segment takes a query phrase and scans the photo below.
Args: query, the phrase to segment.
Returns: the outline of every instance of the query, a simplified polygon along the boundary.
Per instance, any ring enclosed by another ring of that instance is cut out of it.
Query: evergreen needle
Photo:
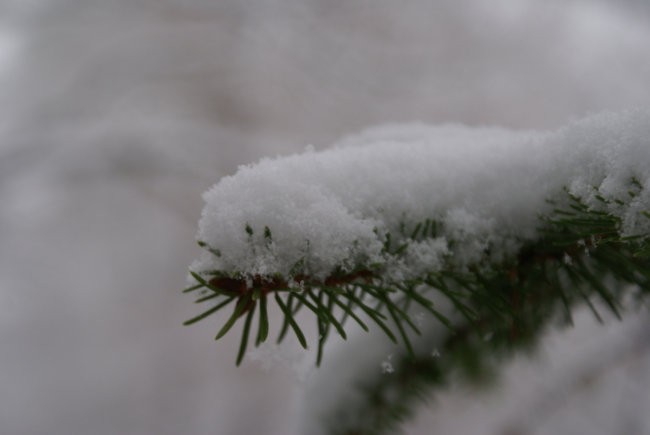
[[[203,313],[195,317],[184,322],[183,325],[189,325],[203,319],[216,312],[220,309],[229,304],[234,298],[235,297],[229,297],[224,301],[214,307]]]
[[[213,286],[199,275],[199,274],[193,271],[190,271],[190,273],[201,285],[202,286],[207,288],[217,293],[221,293],[223,292],[219,289]]]
[[[300,328],[294,320],[293,315],[290,308],[285,305],[279,295],[277,293],[274,295],[276,301],[278,305],[285,315],[285,319],[290,327],[292,328],[299,342],[303,348],[307,349],[307,343],[304,335]]]
[[[335,298],[335,303],[348,315],[355,320],[364,331],[368,332],[369,330],[368,326],[363,322],[361,318],[357,316],[353,309],[353,300],[349,298],[349,303],[345,304],[338,300],[338,298]],[[341,296],[346,297],[346,293]]]
[[[255,304],[249,311],[245,321],[241,339],[239,351],[237,356],[236,365],[239,366],[243,359],[246,351],[250,330],[251,325],[255,310]]]
[[[182,293],[188,293],[200,288],[204,287],[204,284],[199,282],[198,284],[194,285],[183,290]]]
[[[260,307],[259,326],[257,338],[256,345],[258,345],[266,340],[268,336],[269,327],[269,323],[267,309],[267,299],[265,294],[260,297]]]
[[[250,297],[242,297],[238,302],[231,316],[218,333],[215,338],[215,341],[223,337],[231,328],[244,311],[251,301]]]

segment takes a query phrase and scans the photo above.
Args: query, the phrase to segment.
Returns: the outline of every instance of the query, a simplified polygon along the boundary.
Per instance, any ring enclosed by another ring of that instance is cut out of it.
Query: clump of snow
[[[288,277],[299,272],[321,280],[336,270],[349,271],[372,264],[397,279],[442,267],[446,261],[459,268],[488,259],[498,260],[513,254],[526,241],[534,239],[540,224],[539,217],[553,208],[546,200],[566,197],[563,188],[582,198],[590,207],[605,209],[623,218],[625,235],[650,231],[650,221],[640,213],[650,208],[650,179],[650,111],[636,110],[622,113],[607,113],[590,117],[553,132],[510,131],[494,128],[472,128],[459,125],[428,126],[419,124],[382,126],[348,138],[324,151],[304,153],[280,158],[267,158],[254,165],[240,167],[236,174],[222,179],[204,195],[206,203],[199,226],[198,238],[220,253],[219,257],[207,251],[192,267],[199,271],[211,269],[245,276],[279,274]],[[438,228],[435,236],[412,240],[408,237],[418,223],[434,220]],[[398,257],[385,248],[387,233],[394,244],[407,244]],[[635,198],[629,196],[633,177],[639,184]]]

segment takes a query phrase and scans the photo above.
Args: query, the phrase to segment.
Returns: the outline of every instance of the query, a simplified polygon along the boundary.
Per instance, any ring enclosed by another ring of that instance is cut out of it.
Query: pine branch
[[[217,336],[221,337],[246,313],[237,364],[241,363],[249,340],[251,321],[258,306],[260,327],[255,343],[256,347],[267,340],[268,334],[267,296],[272,293],[284,316],[284,324],[278,341],[283,341],[289,327],[303,347],[307,347],[307,341],[294,317],[299,308],[309,309],[317,319],[319,334],[317,364],[322,358],[324,345],[332,327],[345,339],[344,322],[349,315],[365,331],[368,327],[356,313],[363,312],[392,340],[404,344],[405,351],[393,362],[395,372],[363,387],[366,397],[363,409],[353,409],[364,423],[359,427],[332,427],[329,433],[352,435],[389,433],[412,412],[414,403],[429,388],[443,385],[459,372],[468,379],[479,380],[495,369],[495,364],[518,349],[532,346],[544,327],[561,313],[563,323],[571,323],[571,310],[578,303],[588,303],[597,318],[602,318],[592,303],[596,296],[620,319],[626,284],[634,284],[643,298],[650,293],[650,257],[648,253],[649,235],[622,236],[621,219],[611,214],[591,209],[580,199],[567,193],[563,201],[568,205],[540,218],[540,240],[523,246],[516,257],[499,265],[475,264],[465,270],[443,269],[400,283],[381,278],[381,270],[361,269],[346,273],[340,270],[322,281],[298,273],[291,285],[280,277],[255,276],[248,280],[242,276],[230,276],[218,271],[201,274],[191,272],[197,283],[184,291],[193,292],[202,289],[212,292],[196,301],[200,303],[218,298],[221,302],[213,308],[185,323],[190,324],[217,312],[237,299],[234,311]],[[416,354],[405,331],[405,325],[420,335],[409,311],[401,308],[411,303],[425,309],[449,330],[448,338],[439,349],[446,358],[432,358],[430,354]],[[455,325],[442,313],[436,310],[432,299],[420,290],[423,286],[448,298],[465,321]],[[436,220],[427,220],[415,225],[407,240],[417,241],[436,237]],[[391,241],[399,238],[386,234],[385,252],[398,257],[404,254],[407,239],[393,249]],[[333,422],[348,421],[335,414],[352,412],[346,404],[327,420]],[[211,252],[216,251],[203,243],[199,244]],[[301,305],[294,308],[293,303],[296,299]]]
[[[447,384],[452,376],[459,375],[469,380],[480,381],[495,371],[499,363],[516,351],[534,345],[542,330],[553,320],[566,324],[570,323],[571,310],[576,304],[587,303],[601,319],[592,302],[593,297],[601,298],[609,309],[619,318],[628,284],[634,284],[637,297],[647,297],[650,292],[650,258],[645,254],[648,235],[630,238],[619,235],[620,220],[610,215],[591,211],[577,198],[571,198],[571,211],[559,209],[551,216],[544,218],[543,239],[523,249],[518,257],[502,268],[485,275],[470,272],[457,277],[449,273],[439,274],[429,283],[437,289],[455,287],[458,292],[473,300],[477,313],[461,326],[456,327],[443,344],[433,340],[423,348],[430,349],[438,346],[443,359],[426,352],[415,356],[405,351],[392,360],[394,373],[376,377],[362,387],[366,398],[359,407],[351,408],[347,402],[332,410],[324,420],[330,424],[328,433],[340,435],[374,435],[392,433],[401,421],[410,416],[423,391]],[[586,234],[583,225],[587,220],[599,230],[592,234]],[[485,299],[500,293],[506,297],[488,304]],[[353,423],[340,426],[340,421]],[[557,318],[562,310],[566,316]],[[605,287],[606,280],[613,284]]]
[[[571,306],[578,300],[591,305],[591,297],[597,294],[619,318],[620,292],[613,294],[602,282],[606,276],[617,282],[635,284],[646,291],[650,274],[648,270],[647,235],[621,236],[621,219],[605,212],[591,210],[577,197],[567,194],[568,208],[555,210],[551,215],[542,217],[541,239],[535,243],[523,246],[518,256],[500,265],[474,264],[467,270],[455,270],[451,267],[402,282],[395,282],[382,277],[382,270],[361,269],[346,273],[340,269],[322,281],[300,274],[295,275],[291,284],[279,276],[265,277],[257,275],[251,278],[214,271],[203,274],[191,272],[197,283],[184,292],[206,289],[212,293],[202,297],[197,302],[211,301],[216,298],[224,300],[214,308],[187,323],[192,323],[217,312],[236,299],[235,310],[216,338],[221,338],[245,314],[260,306],[259,322],[261,326],[255,345],[266,342],[268,334],[267,295],[272,292],[285,317],[285,324],[291,326],[299,341],[306,346],[305,338],[287,307],[289,298],[295,298],[315,315],[321,334],[333,327],[342,338],[346,336],[342,323],[351,315],[362,328],[367,329],[366,325],[354,312],[361,309],[393,342],[400,340],[413,355],[405,326],[419,333],[409,316],[401,307],[413,302],[426,309],[447,328],[453,328],[450,321],[434,308],[433,302],[414,289],[426,285],[442,293],[452,301],[455,307],[480,334],[486,325],[494,326],[497,321],[506,319],[508,339],[517,339],[534,335],[546,318],[552,316],[557,305],[561,303],[566,316],[570,316]],[[436,220],[427,220],[415,225],[408,238],[393,250],[391,245],[392,235],[386,234],[385,252],[396,257],[402,256],[409,241],[420,241],[426,238],[435,238],[436,232],[426,232]],[[212,253],[216,251],[202,241],[200,245]],[[284,339],[287,329],[285,325],[279,341]],[[249,340],[245,333],[242,342]]]
[[[526,206],[523,212],[509,204],[509,212],[520,217],[521,222],[481,216],[482,208],[444,208],[445,202],[424,208],[432,213],[414,220],[405,208],[398,221],[396,212],[368,206],[374,197],[346,199],[348,206],[361,207],[357,217],[343,213],[317,188],[314,194],[320,203],[305,203],[301,187],[273,215],[246,199],[237,199],[239,206],[251,211],[251,221],[236,223],[233,217],[249,216],[240,210],[228,215],[216,200],[232,200],[234,191],[246,196],[279,174],[271,162],[264,167],[270,178],[260,178],[253,168],[240,174],[238,191],[229,180],[210,197],[202,219],[199,244],[206,252],[190,273],[192,281],[184,293],[199,294],[196,302],[213,306],[185,324],[202,320],[230,306],[230,314],[215,337],[219,340],[237,324],[244,325],[236,361],[240,365],[249,343],[258,346],[277,334],[278,343],[292,335],[304,348],[316,344],[316,365],[322,364],[328,339],[335,334],[347,340],[350,327],[379,331],[399,346],[392,362],[392,374],[362,377],[362,400],[354,404],[343,401],[329,404],[321,416],[330,434],[384,434],[412,413],[413,403],[431,388],[444,385],[454,376],[478,382],[497,369],[498,363],[519,350],[531,348],[550,324],[570,325],[572,309],[585,303],[601,321],[600,305],[620,318],[624,315],[623,299],[630,294],[643,299],[650,293],[650,176],[621,178],[622,170],[634,174],[635,163],[619,156],[610,166],[619,165],[615,183],[607,172],[586,171],[586,175],[569,177],[563,190],[557,179],[546,183],[533,200],[517,197]],[[309,343],[295,315],[306,311],[312,314],[318,333],[317,343]],[[283,321],[276,332],[268,317],[268,303],[277,304]],[[431,320],[425,329],[415,318],[423,310]],[[525,169],[534,161],[518,148],[511,149],[519,153]],[[287,159],[285,167],[291,174],[302,170],[293,160]],[[393,149],[386,149],[385,161],[397,158]],[[264,195],[264,202],[270,209],[276,205]],[[370,235],[367,222],[378,222]],[[312,219],[323,223],[322,235]],[[335,209],[318,209],[325,203]],[[630,128],[624,118],[620,128]],[[338,178],[327,178],[330,183],[339,183]],[[590,156],[588,146],[580,152]],[[411,159],[413,166],[423,159]],[[301,219],[291,213],[305,213]],[[645,125],[647,116],[637,120]]]
[[[254,276],[252,280],[215,271],[204,274],[191,273],[198,283],[184,291],[191,292],[204,288],[213,293],[196,300],[200,303],[218,298],[222,301],[212,309],[186,322],[190,324],[217,312],[236,299],[237,303],[232,314],[217,336],[221,337],[246,313],[237,364],[243,359],[251,331],[250,326],[256,307],[260,306],[259,329],[254,345],[258,346],[268,338],[267,295],[272,293],[284,316],[284,325],[278,339],[283,340],[289,327],[304,348],[308,343],[294,317],[299,308],[309,309],[317,320],[319,334],[317,364],[322,360],[324,345],[332,327],[345,339],[344,322],[349,315],[364,331],[369,328],[356,312],[363,312],[393,341],[403,343],[405,351],[394,360],[394,374],[379,377],[362,387],[366,398],[361,409],[344,404],[325,420],[332,422],[350,421],[338,415],[354,412],[362,426],[331,427],[329,433],[344,435],[375,435],[389,433],[411,414],[415,404],[429,388],[444,386],[455,373],[474,381],[485,379],[499,361],[519,349],[532,346],[546,325],[561,313],[563,324],[571,323],[571,310],[578,303],[586,303],[600,321],[601,317],[593,303],[594,296],[599,298],[620,319],[625,285],[634,284],[642,298],[650,294],[650,269],[648,261],[649,234],[621,235],[621,219],[609,213],[590,209],[580,198],[567,194],[568,207],[555,209],[551,215],[541,217],[540,240],[523,246],[516,257],[499,265],[475,264],[465,270],[443,269],[400,283],[381,278],[381,270],[361,269],[346,273],[339,270],[321,282],[303,274],[296,274],[292,285],[278,276],[270,277]],[[425,309],[450,331],[440,350],[446,358],[432,358],[430,354],[415,354],[404,326],[420,334],[405,307],[411,302]],[[465,320],[456,325],[435,308],[434,301],[417,289],[424,286],[447,297]],[[436,237],[437,232],[427,230],[435,219],[416,224],[408,240]],[[406,240],[393,250],[390,241],[395,238],[387,233],[385,251],[399,257],[405,252]],[[650,220],[650,215],[644,212],[642,216]],[[295,300],[301,305],[292,307]],[[210,252],[215,251],[202,243]],[[483,338],[490,335],[489,343]]]

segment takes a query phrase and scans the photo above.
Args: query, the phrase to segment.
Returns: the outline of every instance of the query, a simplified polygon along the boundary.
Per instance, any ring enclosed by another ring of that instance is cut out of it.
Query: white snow
[[[386,359],[382,361],[380,365],[382,373],[385,374],[390,374],[394,372],[394,368],[391,361],[393,355],[389,354]]]
[[[513,254],[523,241],[534,239],[540,223],[539,216],[550,211],[549,199],[566,200],[565,187],[595,208],[605,207],[623,219],[625,235],[650,231],[650,220],[639,212],[650,209],[650,195],[645,188],[628,206],[606,205],[596,198],[596,194],[611,200],[627,198],[633,176],[645,187],[650,183],[650,112],[641,109],[625,112],[595,115],[553,132],[513,132],[492,128],[471,128],[458,125],[429,126],[417,124],[378,127],[344,140],[328,150],[265,159],[254,165],[242,166],[235,175],[223,178],[204,195],[206,205],[200,221],[198,238],[221,252],[220,258],[207,252],[192,267],[196,270],[214,269],[244,276],[281,274],[289,278],[299,264],[305,265],[298,271],[322,280],[338,267],[346,270],[377,264],[395,280],[442,267],[446,261],[460,267],[485,261],[488,248],[492,260]],[[393,242],[399,242],[401,225],[406,225],[406,235],[427,219],[436,219],[440,235],[412,243],[399,258],[382,251],[385,235],[390,232]],[[263,236],[266,226],[272,231],[272,244]],[[251,236],[245,230],[247,224],[254,230]]]
[[[380,126],[345,139],[325,151],[311,151],[280,158],[267,158],[254,165],[240,167],[236,174],[222,179],[203,196],[206,201],[197,237],[222,253],[218,257],[207,252],[193,266],[194,270],[215,269],[234,274],[252,275],[281,273],[289,278],[297,264],[305,264],[304,273],[323,279],[339,267],[346,269],[379,264],[379,269],[391,279],[409,278],[449,264],[460,267],[513,255],[524,241],[536,238],[541,216],[554,208],[547,199],[567,200],[566,188],[593,208],[604,208],[622,218],[626,235],[647,232],[650,219],[640,217],[642,211],[650,209],[648,189],[641,189],[633,200],[629,200],[632,176],[644,187],[650,183],[650,111],[640,110],[595,115],[551,132],[513,131],[486,127],[474,128],[458,125],[429,126],[420,124]],[[372,330],[369,335],[352,330],[348,342],[328,350],[322,366],[307,380],[301,403],[302,427],[312,431],[333,418],[355,423],[365,398],[358,387],[378,376],[389,376],[395,368],[389,355],[401,351],[380,332]],[[400,227],[404,224],[409,235],[416,223],[435,218],[439,233],[424,240],[411,241],[399,257],[382,251],[386,233],[392,234],[394,243],[400,243]],[[445,358],[438,349],[447,331],[430,318],[424,321],[423,337],[413,337],[414,348],[435,358]],[[455,322],[449,301],[436,300],[437,308]],[[263,236],[266,226],[272,231],[272,244]],[[615,199],[626,199],[626,206],[616,205]],[[606,205],[596,195],[612,200]],[[247,225],[254,230],[251,236],[246,231]]]

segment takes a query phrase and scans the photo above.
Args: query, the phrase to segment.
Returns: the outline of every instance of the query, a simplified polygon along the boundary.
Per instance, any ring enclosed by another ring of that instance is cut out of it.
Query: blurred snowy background
[[[199,253],[193,237],[202,206],[200,194],[218,179],[261,157],[302,151],[310,143],[319,148],[371,124],[416,120],[435,123],[457,121],[472,125],[492,124],[515,128],[549,129],[595,111],[650,105],[650,2],[581,0],[406,1],[384,0],[0,0],[0,435],[141,434],[297,435],[301,381],[289,364],[253,362],[234,368],[237,333],[216,344],[211,340],[219,324],[212,319],[187,329],[180,324],[201,310],[180,294],[189,262]],[[551,333],[535,360],[518,359],[507,369],[500,388],[481,395],[459,389],[437,397],[407,428],[408,434],[650,434],[650,324],[643,313],[600,327],[586,314],[571,333]]]

